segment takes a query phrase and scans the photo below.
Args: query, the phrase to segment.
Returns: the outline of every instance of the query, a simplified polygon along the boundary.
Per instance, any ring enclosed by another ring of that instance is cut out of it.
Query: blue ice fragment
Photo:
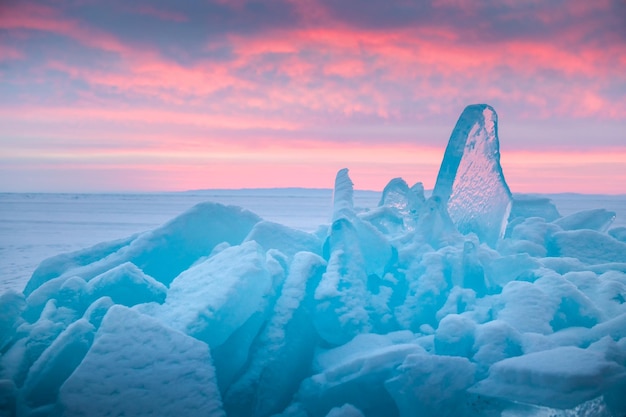
[[[401,212],[406,212],[408,205],[409,186],[402,178],[394,178],[387,184],[383,190],[379,206],[383,206],[392,207]]]
[[[520,217],[522,218],[537,217],[543,218],[547,221],[553,221],[561,217],[561,216],[551,199],[534,195],[526,194],[514,194],[510,216],[510,220]]]
[[[466,234],[472,232],[476,233],[481,241],[493,246],[504,234],[512,203],[512,196],[504,177],[500,163],[499,141],[497,131],[497,114],[491,106],[484,104],[468,105],[461,115],[451,135],[439,172],[433,194],[439,197],[446,203],[449,215],[461,233]]]
[[[603,232],[607,231],[609,227],[616,217],[616,213],[605,209],[593,209],[589,210],[583,210],[555,220],[553,223],[559,226],[564,230],[573,230],[588,229]]]

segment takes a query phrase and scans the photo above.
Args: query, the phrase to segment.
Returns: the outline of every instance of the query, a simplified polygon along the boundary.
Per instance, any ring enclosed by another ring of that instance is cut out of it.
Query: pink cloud
[[[566,114],[553,104],[570,91],[565,85],[579,84],[588,91],[584,105],[579,107],[578,118],[584,109],[586,116],[621,117],[626,110],[626,105],[608,101],[600,96],[600,91],[605,88],[601,81],[609,77],[624,78],[622,58],[626,53],[624,46],[609,46],[600,50],[592,48],[569,50],[557,45],[526,41],[504,41],[490,45],[464,45],[449,41],[455,36],[423,37],[429,28],[380,32],[340,28],[295,31],[284,33],[270,33],[255,39],[232,36],[231,40],[238,57],[235,67],[244,67],[254,61],[258,55],[274,51],[277,39],[288,58],[277,58],[274,63],[283,62],[277,69],[290,76],[297,73],[298,77],[288,91],[297,91],[298,81],[307,82],[316,78],[327,91],[337,91],[337,86],[322,78],[319,74],[338,75],[348,79],[358,79],[363,89],[369,89],[368,93],[377,90],[390,99],[379,102],[376,108],[364,109],[374,114],[384,115],[390,113],[379,109],[394,98],[377,83],[379,79],[372,79],[371,74],[378,73],[377,77],[413,90],[418,94],[435,97],[480,95],[483,99],[511,97],[532,106],[542,106],[538,111],[546,117]],[[557,91],[551,91],[550,102],[538,98],[536,92],[510,82],[502,90],[493,78],[502,67],[507,67],[517,76],[537,84],[555,85],[553,77],[544,81],[546,72],[557,74]],[[318,51],[323,54],[322,62],[309,61],[289,51]],[[452,80],[434,88],[426,81],[434,75]],[[354,93],[357,89],[342,93],[347,102],[354,103]],[[599,102],[603,100],[603,108],[612,107],[613,111],[599,112]],[[348,106],[343,112],[347,114],[353,113]],[[597,104],[591,105],[591,98],[595,96]]]
[[[244,117],[237,115],[214,114],[159,110],[148,108],[116,108],[54,107],[24,108],[15,107],[11,108],[0,108],[0,117],[8,120],[32,123],[42,122],[63,124],[78,120],[85,121],[89,120],[101,122],[131,122],[156,125],[194,125],[203,127],[220,128],[239,130],[258,128],[284,130],[294,130],[300,125],[296,122],[285,120],[278,116],[273,117],[261,116],[250,116]]]
[[[215,106],[241,112],[286,110],[295,105],[301,109],[347,116],[367,114],[385,119],[396,119],[404,117],[394,106],[395,102],[413,98],[430,97],[449,101],[448,107],[458,101],[480,101],[506,99],[533,107],[544,117],[566,115],[571,108],[570,89],[558,87],[546,98],[512,82],[502,86],[494,77],[502,66],[510,68],[516,75],[540,85],[543,71],[554,71],[565,77],[585,79],[582,100],[576,111],[576,117],[596,116],[614,118],[623,117],[626,107],[603,97],[601,79],[623,77],[625,47],[610,45],[603,49],[593,48],[570,50],[559,45],[528,41],[500,41],[490,45],[458,43],[458,33],[432,25],[406,29],[374,30],[358,29],[331,22],[325,27],[269,31],[252,36],[232,35],[212,44],[233,47],[234,59],[219,61],[199,60],[188,66],[165,58],[155,50],[146,50],[124,44],[114,36],[88,28],[76,21],[64,18],[51,8],[25,3],[8,10],[0,19],[0,27],[9,29],[22,28],[59,33],[92,47],[119,52],[124,58],[115,69],[82,68],[59,62],[48,63],[48,68],[60,70],[97,88],[113,88],[117,91],[160,100],[170,104],[183,105],[229,88],[229,94]],[[264,83],[263,76],[266,72],[286,75],[289,80],[280,84]],[[448,79],[434,87],[429,80],[434,76]],[[351,85],[336,81],[333,76],[352,81]],[[242,76],[245,72],[256,74],[257,80]],[[327,12],[318,5],[315,9],[320,16]],[[390,91],[388,85],[398,86],[396,92]],[[319,86],[312,91],[311,82]]]
[[[359,131],[326,136],[314,133],[320,126],[329,131],[346,126],[391,127],[408,123],[429,123],[433,117],[447,117],[452,130],[456,110],[471,102],[506,103],[504,116],[518,120],[585,119],[619,121],[626,119],[626,100],[611,88],[626,83],[626,45],[609,42],[601,48],[584,41],[597,25],[596,21],[565,29],[550,40],[514,37],[468,42],[463,36],[479,40],[479,28],[458,30],[436,24],[382,29],[359,28],[340,21],[317,1],[294,2],[305,22],[296,28],[267,30],[250,34],[228,34],[207,40],[207,51],[229,51],[218,58],[200,52],[197,58],[181,63],[155,46],[140,46],[47,7],[31,3],[18,3],[0,12],[0,28],[8,31],[13,38],[28,31],[52,32],[91,48],[120,55],[103,67],[83,60],[43,62],[14,77],[27,85],[35,81],[48,84],[48,71],[72,99],[48,106],[49,100],[38,101],[36,87],[23,96],[34,98],[0,110],[6,131],[28,138],[45,137],[51,142],[28,147],[16,141],[9,147],[15,160],[38,161],[50,169],[56,165],[92,172],[108,168],[141,173],[133,186],[151,187],[146,178],[158,179],[157,185],[170,189],[253,186],[330,186],[337,169],[350,166],[360,188],[381,189],[393,176],[405,176],[409,182],[422,181],[432,188],[443,150],[422,145],[448,139],[418,136],[413,144],[394,135],[392,129],[359,142]],[[531,147],[521,137],[514,150],[504,154],[505,172],[514,191],[559,191],[557,178],[561,178],[561,191],[598,190],[598,175],[624,180],[625,149],[592,149],[584,153],[572,151],[523,152]],[[184,22],[187,16],[147,6],[134,11],[168,22]],[[608,3],[576,3],[563,10],[564,15],[583,16]],[[19,60],[29,52],[13,45],[0,45],[0,60]],[[564,17],[554,14],[537,17],[557,26]],[[476,3],[461,1],[456,6],[472,11]],[[615,191],[619,185],[604,183],[602,189]],[[537,177],[538,173],[549,173],[550,181]],[[167,178],[158,171],[177,174]],[[71,90],[76,83],[83,89]]]
[[[0,44],[0,62],[5,61],[15,60],[19,60],[24,58],[24,53],[16,48],[6,45]]]
[[[78,21],[66,18],[61,15],[54,9],[50,7],[33,3],[26,2],[19,3],[11,7],[4,7],[0,16],[0,29],[11,30],[34,30],[54,33],[68,37],[86,46],[123,54],[131,52],[131,48],[125,45],[114,36],[108,33],[84,26]]]

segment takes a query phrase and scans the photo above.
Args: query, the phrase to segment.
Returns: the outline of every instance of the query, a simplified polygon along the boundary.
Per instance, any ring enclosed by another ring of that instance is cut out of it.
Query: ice
[[[276,249],[291,258],[297,253],[303,251],[307,251],[321,255],[322,242],[315,235],[305,232],[293,229],[273,222],[261,221],[255,225],[244,241],[255,241],[265,250]]]
[[[333,194],[333,213],[332,220],[334,221],[342,217],[346,217],[351,218],[354,214],[354,203],[353,198],[354,192],[353,187],[353,183],[348,174],[349,170],[344,168],[339,170],[336,176]]]
[[[554,316],[551,320],[550,324],[554,331],[572,327],[593,327],[602,320],[603,316],[601,311],[590,299],[587,295],[568,280],[560,275],[550,271],[537,280],[533,283],[544,292],[559,303]]]
[[[461,357],[418,354],[407,355],[401,366],[394,371],[394,376],[385,382],[385,387],[394,400],[398,407],[400,417],[422,416],[433,417],[439,417],[468,416],[475,415],[468,405],[468,398],[467,389],[475,382],[475,365],[465,358]]]
[[[617,213],[603,209],[595,209],[593,210],[587,210],[578,212],[558,219],[553,222],[564,230],[571,230],[588,229],[602,232],[606,232],[615,219]]]
[[[608,233],[609,235],[622,242],[626,243],[626,227],[617,227],[609,230]]]
[[[437,355],[457,356],[469,358],[473,357],[474,343],[475,322],[469,318],[455,314],[448,314],[441,320],[435,333],[434,342],[435,351]]]
[[[361,354],[349,355],[341,362],[303,381],[297,396],[310,416],[324,416],[331,409],[342,405],[347,402],[354,405],[366,415],[383,415],[392,416],[397,415],[393,401],[385,391],[383,382],[391,377],[395,368],[402,363],[407,356],[416,353],[424,353],[424,349],[413,343],[407,344],[400,343],[372,349]]]
[[[525,253],[534,257],[544,257],[548,255],[548,244],[554,234],[562,229],[551,223],[547,223],[544,218],[536,217],[530,217],[519,222],[511,224],[507,238],[499,242],[498,248],[501,253],[512,254],[518,253],[519,254]]]
[[[584,263],[591,264],[597,264],[615,262],[626,263],[626,243],[617,240],[607,234],[585,229],[586,230],[578,230],[558,232],[552,235],[548,243],[548,255],[554,257],[567,257],[576,258]]]
[[[14,416],[16,413],[16,404],[17,390],[12,380],[6,379],[0,379],[0,410],[3,416]]]
[[[56,300],[51,299],[46,304],[39,319],[34,324],[22,323],[18,328],[10,344],[3,353],[0,363],[0,369],[3,375],[13,380],[17,386],[21,386],[26,378],[29,370],[33,364],[42,354],[68,326],[79,317],[73,310],[57,306]]]
[[[249,368],[234,384],[227,389],[224,398],[225,407],[229,416],[269,415],[282,411],[289,403],[298,386],[299,382],[307,376],[315,345],[319,338],[311,320],[314,308],[312,289],[318,285],[326,263],[318,256],[309,252],[299,252],[295,256],[290,268],[290,272],[284,283],[281,294],[277,300],[270,319],[258,342],[258,347],[251,356]]]
[[[100,298],[95,301],[88,307],[83,316],[86,319],[97,329],[100,325],[104,317],[110,308],[114,305],[113,300],[109,297],[104,296]]]
[[[71,324],[43,353],[32,366],[22,388],[22,393],[27,404],[34,408],[48,404],[54,404],[60,387],[80,363],[87,353],[94,339],[95,328],[84,318]]]
[[[151,302],[163,303],[165,300],[167,288],[162,284],[146,274],[132,263],[126,262],[103,273],[89,281],[86,287],[86,296],[89,301],[93,301],[104,296],[110,297],[114,303],[129,306]]]
[[[166,285],[200,258],[208,255],[216,245],[225,241],[231,244],[238,244],[243,240],[260,218],[254,214],[241,208],[212,203],[201,203],[161,227],[129,239],[98,245],[86,250],[82,250],[71,254],[61,255],[44,262],[34,273],[23,293],[28,295],[52,277],[60,280],[75,276],[79,276],[87,282],[98,275],[126,262],[131,262],[141,269],[145,274]]]
[[[56,300],[60,297],[61,289],[66,281],[75,281],[75,278],[83,281],[83,287],[86,285],[81,277],[70,276],[72,277],[60,277],[52,279],[44,283],[29,295],[26,299],[26,309],[23,317],[28,321],[31,322],[38,320],[43,310],[50,300]]]
[[[408,211],[409,203],[409,194],[410,192],[408,184],[401,178],[394,178],[386,185],[382,192],[381,200],[378,206],[385,206],[394,208],[400,212],[406,213]]]
[[[398,344],[406,344],[415,343],[415,335],[409,331],[399,331],[389,333],[384,335],[372,333],[366,333],[360,334],[348,342],[338,347],[326,350],[321,350],[317,352],[313,365],[314,369],[318,372],[337,367],[347,362],[363,357],[368,356],[373,349],[386,348]]]
[[[0,296],[0,415],[16,416],[143,415],[199,415],[241,417],[310,417],[343,416],[381,417],[438,416],[484,417],[503,416],[625,416],[626,412],[626,248],[618,216],[615,228],[607,231],[615,205],[606,210],[584,210],[581,196],[510,196],[499,165],[496,117],[490,106],[469,106],[458,122],[445,155],[435,194],[426,199],[422,183],[409,187],[400,177],[391,180],[381,195],[372,193],[360,201],[346,169],[338,171],[334,195],[325,189],[326,204],[307,204],[296,215],[326,222],[331,211],[332,222],[300,231],[240,208],[211,202],[201,203],[163,225],[131,236],[42,261],[23,293],[8,292]],[[284,194],[282,199],[258,198],[260,206],[275,205],[278,211],[296,207]]]
[[[580,403],[597,397],[611,388],[615,384],[622,384],[626,379],[626,369],[618,364],[607,359],[600,352],[568,346],[511,358],[495,363],[490,369],[489,377],[471,388],[470,391],[482,395],[561,409],[573,408]]]
[[[539,287],[529,282],[521,281],[512,281],[504,287],[499,297],[500,303],[496,304],[495,310],[497,319],[504,321],[519,332],[528,332],[546,334],[552,333],[553,329],[550,323],[554,317],[558,307],[558,300],[553,298]]]
[[[500,164],[499,143],[497,129],[497,114],[491,106],[481,104],[467,106],[461,115],[451,135],[432,195],[440,197],[447,207],[448,213],[462,234],[474,232],[485,242],[493,247],[504,234],[512,203],[512,195],[504,178]]]
[[[91,417],[116,415],[145,416],[157,415],[164,416],[197,415],[224,416],[209,349],[206,344],[167,327],[155,319],[145,316],[121,306],[114,306],[109,311],[96,335],[94,343],[78,367],[61,387],[58,405],[62,416],[87,416]]]
[[[9,291],[0,295],[0,351],[4,351],[5,347],[9,344],[11,339],[21,320],[21,315],[26,305],[23,294],[18,293],[14,291]]]
[[[424,323],[436,328],[437,324],[436,312],[444,305],[446,298],[446,292],[450,286],[444,274],[445,265],[442,253],[432,252],[424,255],[421,262],[412,264],[406,275],[408,286],[406,298],[401,305],[396,308],[395,315],[400,325],[404,328],[417,331]]]
[[[487,367],[494,363],[510,357],[520,356],[523,352],[522,345],[522,334],[516,330],[504,321],[498,320],[493,320],[476,327],[475,334],[474,349],[475,353],[473,358],[477,363]]]
[[[485,266],[485,271],[488,281],[492,286],[501,288],[509,282],[517,280],[521,281],[530,280],[530,276],[535,274],[533,271],[543,265],[535,258],[526,253],[506,255],[494,259]]]
[[[322,338],[332,344],[343,344],[359,333],[371,331],[372,323],[368,307],[370,297],[367,288],[367,275],[364,258],[360,248],[359,240],[354,226],[346,219],[339,219],[333,223],[331,235],[331,252],[327,268],[319,285],[315,290],[316,312],[314,319],[315,327]]]
[[[264,298],[269,294],[272,288],[272,280],[267,268],[265,254],[256,242],[250,241],[223,251],[201,263],[190,268],[177,277],[172,283],[160,315],[174,327],[199,339],[214,347],[221,345],[260,308]]]
[[[421,209],[416,227],[416,234],[419,240],[437,249],[446,246],[450,245],[459,240],[458,232],[453,222],[448,213],[444,202],[438,196],[431,196],[425,203]]]
[[[361,411],[356,408],[350,404],[345,404],[340,407],[336,407],[330,410],[326,417],[364,417]]]
[[[411,231],[415,229],[419,217],[423,212],[426,201],[424,195],[423,183],[419,182],[409,188],[408,184],[401,178],[394,178],[384,188],[378,208],[364,213],[359,214],[361,218],[366,220],[372,224],[384,234],[392,236],[398,236],[407,231]]]
[[[483,265],[478,258],[476,245],[470,241],[466,241],[464,245],[462,264],[463,272],[463,288],[471,288],[475,292],[477,296],[482,297],[486,295],[489,285],[486,279]]]
[[[405,218],[394,208],[383,206],[359,214],[359,218],[370,224],[380,232],[385,235],[390,236],[402,236],[410,226],[405,225]]]
[[[43,261],[34,272],[24,289],[24,294],[28,296],[43,284],[53,279],[61,276],[69,270],[85,266],[101,260],[127,246],[136,239],[136,235],[129,238],[100,243],[86,249],[82,249],[71,253],[62,254],[54,256]]]
[[[421,182],[416,182],[410,189],[408,193],[408,206],[409,214],[414,215],[420,213],[425,203],[424,187]]]
[[[561,216],[554,203],[550,198],[531,195],[520,194],[516,194],[513,197],[511,211],[509,219],[536,217],[543,218],[545,221],[550,222],[560,218]]]

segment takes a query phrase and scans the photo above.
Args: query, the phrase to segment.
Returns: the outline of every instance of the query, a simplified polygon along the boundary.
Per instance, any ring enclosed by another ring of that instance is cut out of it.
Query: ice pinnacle
[[[449,140],[439,172],[433,194],[441,198],[446,204],[449,215],[461,233],[466,234],[472,232],[476,233],[481,241],[493,247],[504,234],[512,203],[512,196],[504,177],[500,163],[499,141],[497,131],[497,114],[491,106],[484,104],[474,104],[466,107],[458,120]]]
[[[353,183],[349,176],[349,169],[345,168],[339,170],[336,176],[335,184],[333,194],[333,221],[343,217],[352,217],[354,208],[353,197]]]

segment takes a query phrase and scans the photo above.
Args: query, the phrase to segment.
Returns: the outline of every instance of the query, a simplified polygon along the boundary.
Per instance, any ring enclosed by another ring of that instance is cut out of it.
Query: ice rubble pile
[[[471,105],[463,112],[451,136],[432,197],[426,199],[421,183],[410,187],[401,179],[393,179],[383,191],[379,207],[360,211],[353,206],[352,183],[346,169],[337,173],[332,224],[311,234],[270,223],[245,210],[211,203],[200,204],[157,230],[43,261],[22,293],[4,293],[0,299],[0,414],[24,416],[279,416],[286,417],[567,415],[622,416],[626,413],[626,244],[623,229],[608,230],[615,213],[595,209],[561,218],[549,200],[530,197],[512,198],[499,163],[496,113],[487,105]]]

